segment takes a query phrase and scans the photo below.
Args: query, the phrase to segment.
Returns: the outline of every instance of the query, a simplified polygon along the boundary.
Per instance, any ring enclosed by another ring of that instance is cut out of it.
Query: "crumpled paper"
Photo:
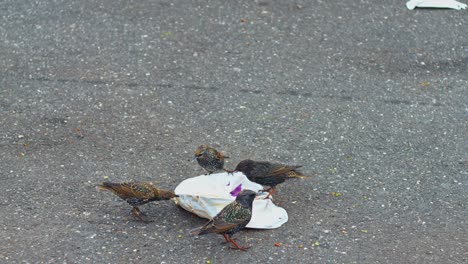
[[[467,8],[467,5],[454,0],[411,0],[406,3],[407,8],[411,10],[412,10],[417,7],[424,8],[446,8],[459,10]]]
[[[257,192],[265,188],[260,185],[250,181],[243,173],[237,172],[230,174],[224,172],[208,175],[203,175],[187,179],[181,182],[174,191],[180,197],[174,198],[177,204],[186,210],[204,218],[210,219],[216,215],[228,204],[235,200],[237,193],[242,189],[248,189]],[[277,228],[288,221],[288,215],[285,209],[277,206],[269,199],[263,199],[267,196],[267,192],[256,197],[253,203],[252,219],[246,227],[250,228],[267,229],[272,229]]]

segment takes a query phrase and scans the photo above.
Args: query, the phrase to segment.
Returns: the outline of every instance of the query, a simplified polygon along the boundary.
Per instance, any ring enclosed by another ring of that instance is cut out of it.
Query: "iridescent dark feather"
[[[196,150],[194,154],[194,157],[197,161],[200,166],[206,170],[210,174],[216,171],[225,170],[224,167],[225,159],[230,157],[225,156],[220,152],[217,151],[217,150],[206,145],[200,145]]]
[[[256,195],[256,193],[250,190],[242,190],[237,197],[235,201],[229,204],[225,207],[212,219],[203,226],[190,231],[191,235],[202,235],[212,233],[221,234],[227,242],[231,242],[237,249],[244,250],[248,248],[239,246],[231,237],[236,233],[243,229],[250,222],[252,215],[252,205]]]
[[[258,183],[262,185],[270,186],[274,193],[275,186],[282,183],[287,179],[290,178],[303,178],[308,177],[296,170],[302,165],[290,166],[277,163],[272,163],[264,161],[255,161],[247,159],[240,162],[236,167],[235,171],[239,171],[246,175],[249,180]]]

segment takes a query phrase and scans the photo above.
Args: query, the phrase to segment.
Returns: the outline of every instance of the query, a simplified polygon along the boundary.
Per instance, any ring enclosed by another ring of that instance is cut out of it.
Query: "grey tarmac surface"
[[[194,1],[124,0],[81,1],[8,0],[0,2],[0,178],[2,189],[0,193],[0,263],[368,263],[468,263],[468,11],[442,10],[406,10],[405,1]],[[291,180],[279,187],[274,199],[289,212],[289,222],[276,230],[247,230],[236,235],[240,244],[252,246],[247,252],[231,251],[218,235],[190,237],[188,231],[206,222],[168,202],[141,207],[155,221],[149,224],[140,223],[129,214],[130,206],[109,193],[97,191],[95,185],[103,181],[153,180],[160,188],[175,188],[182,180],[204,173],[197,164],[189,162],[196,147],[204,143],[214,146],[231,157],[227,167],[232,169],[240,160],[248,158],[304,165],[303,172],[313,176],[306,180]]]

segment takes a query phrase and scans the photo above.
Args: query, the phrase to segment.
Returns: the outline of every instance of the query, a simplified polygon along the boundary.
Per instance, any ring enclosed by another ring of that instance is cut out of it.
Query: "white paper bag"
[[[175,200],[177,204],[186,210],[204,218],[210,219],[220,212],[225,206],[235,200],[236,196],[236,191],[247,189],[257,192],[263,189],[263,186],[250,181],[243,173],[237,172],[233,174],[224,172],[208,175],[203,175],[182,181],[176,188],[174,193],[180,196]],[[269,199],[264,199],[268,193],[266,193],[256,197],[253,203],[253,211],[252,218],[247,226],[248,228],[269,229],[277,228],[288,221],[288,215],[285,209],[277,206]]]
[[[426,8],[447,8],[459,10],[467,8],[467,5],[454,0],[411,0],[406,3],[407,8],[411,10],[412,10],[417,7]]]

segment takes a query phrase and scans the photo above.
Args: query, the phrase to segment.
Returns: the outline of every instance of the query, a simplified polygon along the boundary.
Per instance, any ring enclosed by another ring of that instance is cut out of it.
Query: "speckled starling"
[[[270,189],[264,190],[269,192],[267,198],[275,192],[276,185],[283,183],[286,179],[291,178],[303,178],[308,177],[296,170],[301,167],[300,165],[296,166],[290,166],[277,163],[272,163],[264,161],[255,161],[248,159],[240,162],[236,167],[234,171],[239,171],[246,175],[249,180],[257,183],[263,185],[270,186]]]
[[[244,228],[250,222],[252,215],[252,208],[253,202],[256,196],[256,192],[249,190],[244,190],[240,192],[235,201],[226,206],[212,219],[203,226],[190,231],[191,235],[202,235],[212,233],[221,234],[227,242],[231,243],[236,247],[232,249],[246,250],[248,247],[239,246],[231,236]]]
[[[195,151],[194,157],[197,161],[199,165],[203,168],[210,174],[216,171],[224,170],[227,171],[224,168],[225,159],[230,157],[225,156],[220,152],[206,145],[200,145]]]
[[[176,196],[173,191],[159,189],[152,184],[148,182],[129,182],[119,183],[107,182],[103,182],[102,185],[98,185],[98,189],[104,190],[111,191],[132,206],[134,207],[131,211],[136,217],[145,222],[141,216],[143,214],[138,207],[145,204],[149,202],[163,200],[168,200]]]

